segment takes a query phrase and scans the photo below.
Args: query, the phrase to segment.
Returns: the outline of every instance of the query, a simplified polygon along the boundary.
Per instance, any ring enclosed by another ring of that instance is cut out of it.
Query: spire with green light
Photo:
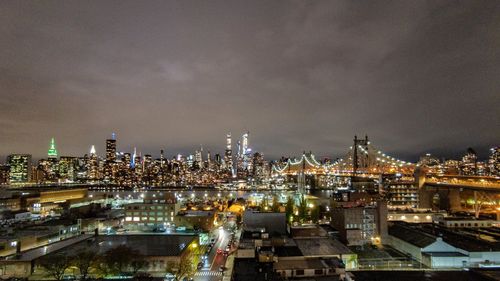
[[[50,147],[48,151],[48,157],[51,158],[57,158],[57,151],[55,146],[55,142],[54,138],[52,138],[50,143]]]

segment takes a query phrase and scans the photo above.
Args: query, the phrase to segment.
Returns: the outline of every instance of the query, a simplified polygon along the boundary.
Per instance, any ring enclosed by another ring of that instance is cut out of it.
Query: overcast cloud
[[[445,157],[453,157],[462,154],[469,145],[486,157],[488,147],[500,144],[500,1],[203,1],[0,1],[0,156],[12,153],[29,153],[42,158],[47,152],[50,137],[55,137],[61,155],[84,155],[93,143],[103,156],[105,138],[116,131],[119,150],[129,151],[134,146],[144,153],[157,155],[162,148],[170,155],[194,151],[200,144],[214,153],[223,152],[226,132],[232,132],[235,137],[249,129],[251,146],[269,158],[299,154],[304,150],[311,150],[319,156],[337,157],[345,154],[355,134],[369,136],[376,147],[404,160],[413,160],[426,151]]]

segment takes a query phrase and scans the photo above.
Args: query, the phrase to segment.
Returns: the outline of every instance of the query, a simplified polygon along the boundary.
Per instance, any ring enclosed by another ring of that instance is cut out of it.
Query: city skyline
[[[174,151],[166,149],[166,147],[160,147],[155,150],[142,150],[140,144],[134,145],[123,145],[117,140],[116,133],[112,133],[107,137],[102,139],[102,141],[90,144],[79,153],[74,154],[64,153],[64,149],[59,153],[61,147],[60,142],[57,142],[55,137],[49,138],[48,153],[46,148],[43,153],[39,152],[21,151],[12,152],[4,156],[0,156],[5,159],[8,155],[17,154],[28,154],[32,156],[33,160],[37,160],[60,156],[69,156],[80,157],[86,154],[92,154],[92,150],[97,155],[103,158],[107,157],[106,141],[111,139],[115,140],[115,144],[117,153],[137,153],[138,156],[150,155],[154,158],[158,158],[162,155],[167,159],[172,159],[181,155],[185,157],[193,155],[200,150],[197,149],[202,148],[203,157],[205,158],[207,152],[213,156],[216,154],[224,155],[225,151],[225,145],[221,144],[215,147],[208,147],[201,144],[194,146],[191,150],[187,149],[180,151]],[[467,153],[468,150],[472,148],[478,156],[478,159],[486,160],[489,156],[492,149],[499,147],[496,145],[492,145],[484,151],[477,150],[472,145],[460,151],[455,151],[450,158],[442,155],[426,152],[416,155],[414,159],[405,159],[406,161],[415,163],[422,157],[429,154],[442,160],[451,159],[458,159]],[[282,157],[300,158],[303,152],[311,152],[317,155],[320,160],[325,159],[329,159],[333,160],[344,156],[352,145],[352,139],[345,147],[344,153],[336,155],[326,155],[318,154],[314,151],[305,149],[298,151],[294,154],[286,155],[275,152],[269,153],[274,157],[268,157],[266,152],[250,148],[252,153],[257,152],[262,153],[268,161],[278,160]],[[236,148],[235,142],[232,149],[233,154],[241,149]],[[241,134],[238,139],[242,139],[249,131]],[[57,151],[54,146],[57,143]],[[432,148],[428,151],[434,151]],[[233,155],[234,158],[239,155]],[[403,158],[398,156],[401,160]]]
[[[40,1],[0,1],[0,251],[0,280],[290,281],[467,280],[500,279],[500,32],[500,0],[376,1],[326,0],[210,0],[159,0]]]
[[[46,140],[53,136],[59,141],[63,154],[77,155],[96,143],[114,129],[127,147],[140,146],[144,152],[152,154],[162,148],[184,154],[199,145],[218,148],[226,132],[253,131],[252,141],[269,159],[311,150],[320,156],[342,155],[355,134],[368,135],[390,153],[413,161],[426,152],[448,158],[459,157],[470,145],[484,158],[489,147],[498,145],[499,93],[499,51],[494,30],[498,30],[496,1],[394,3],[385,1],[369,4],[346,1],[301,3],[297,2],[214,2],[209,5],[186,1],[143,4],[119,1],[89,5],[77,2],[65,6],[57,3],[1,2],[0,34],[4,39],[0,54],[1,155],[17,152],[43,156],[46,149]]]

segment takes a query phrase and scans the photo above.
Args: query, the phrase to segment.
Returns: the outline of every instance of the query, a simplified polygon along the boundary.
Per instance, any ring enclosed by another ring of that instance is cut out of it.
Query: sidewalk
[[[223,276],[222,280],[225,281],[230,281],[232,277],[233,270],[234,264],[235,255],[234,254],[230,254],[226,260],[225,266],[226,270],[223,272]]]
[[[224,272],[222,281],[230,281],[232,277],[233,273],[235,256],[235,252],[237,251],[242,230],[240,226],[236,232],[235,234],[236,244],[235,243],[236,249],[230,252],[232,253],[227,257],[225,265],[226,270]]]

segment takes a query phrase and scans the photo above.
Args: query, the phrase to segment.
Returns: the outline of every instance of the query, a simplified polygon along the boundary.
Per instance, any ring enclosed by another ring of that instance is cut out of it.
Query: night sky
[[[441,157],[458,157],[471,145],[484,159],[490,146],[500,145],[500,1],[203,1],[0,1],[0,156],[12,153],[32,153],[35,158],[46,156],[50,137],[55,137],[60,155],[84,155],[94,143],[99,154],[104,155],[104,140],[116,131],[119,150],[128,151],[136,145],[139,151],[157,156],[162,147],[169,156],[178,153],[191,153],[201,144],[213,153],[223,152],[226,132],[239,136],[249,129],[251,147],[264,153],[267,158],[295,155],[311,150],[318,156],[343,157],[355,136],[368,135],[377,148],[404,160],[416,160],[421,153],[430,152]]]

